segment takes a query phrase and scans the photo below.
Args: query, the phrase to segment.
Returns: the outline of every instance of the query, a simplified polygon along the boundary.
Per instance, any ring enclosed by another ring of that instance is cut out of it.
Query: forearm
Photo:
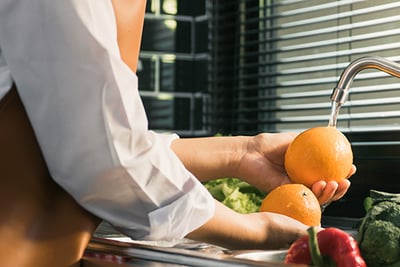
[[[237,176],[237,172],[240,160],[244,152],[244,148],[250,137],[239,136],[231,137],[219,137],[189,138],[175,139],[170,146],[183,163],[187,169],[191,171],[200,181],[206,181],[212,179],[227,177],[233,177]]]
[[[277,249],[286,248],[301,236],[306,235],[307,226],[295,220],[283,215],[272,213],[262,212],[247,214],[239,214],[216,201],[214,216],[206,223],[186,236],[189,238],[198,241],[214,244],[229,249]]]
[[[216,245],[230,249],[243,249],[260,248],[266,238],[257,229],[264,228],[262,224],[266,224],[261,220],[251,220],[247,219],[248,215],[240,214],[224,206],[220,203],[216,201],[215,208],[215,215],[209,221],[199,228],[189,234],[187,237],[191,239]]]

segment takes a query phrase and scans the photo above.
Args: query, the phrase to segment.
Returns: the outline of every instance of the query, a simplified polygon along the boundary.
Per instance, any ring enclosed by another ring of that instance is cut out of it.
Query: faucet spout
[[[361,71],[367,69],[376,69],[387,73],[393,76],[400,78],[400,64],[397,63],[378,56],[369,56],[367,57],[363,57],[351,62],[343,72],[340,77],[336,87],[333,91],[330,98],[332,101],[332,112],[329,123],[330,126],[336,126],[336,121],[339,110],[341,106],[347,99],[347,98],[351,84],[357,74]]]

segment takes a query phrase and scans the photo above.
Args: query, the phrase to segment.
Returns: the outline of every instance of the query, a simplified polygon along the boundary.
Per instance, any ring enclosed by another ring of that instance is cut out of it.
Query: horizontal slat
[[[315,30],[315,29],[308,31],[296,32],[298,33],[281,35],[270,41],[284,40],[314,36],[317,34],[325,34],[338,32],[357,29],[370,27],[371,26],[376,26],[380,24],[384,24],[391,23],[399,21],[400,16],[391,16],[389,17],[381,18],[364,21],[356,23],[342,25],[338,25],[330,27],[327,27]]]
[[[400,48],[400,42],[395,42],[391,43],[384,43],[379,45],[363,47],[361,48],[347,49],[329,52],[324,53],[320,53],[290,57],[282,59],[275,61],[278,63],[290,63],[306,61],[314,60],[319,59],[333,58],[347,56],[355,56],[368,53],[368,54],[373,53],[381,52],[385,50],[392,50]]]
[[[339,115],[339,119],[342,120],[358,120],[375,119],[379,119],[396,118],[400,118],[400,111],[385,111],[383,112],[375,112],[359,113],[345,114]]]
[[[359,127],[337,127],[341,132],[354,133],[360,132],[365,133],[370,133],[371,135],[375,135],[375,133],[380,132],[380,133],[385,132],[400,131],[400,126],[386,125],[375,125],[367,127],[363,126]],[[285,128],[284,130],[280,130],[280,131],[285,132],[299,132],[308,129],[309,127],[305,126],[307,127],[297,128]],[[368,146],[368,144],[374,145],[378,146],[380,144],[376,144],[376,142],[363,142],[359,144],[357,143],[359,142],[351,142],[352,146]],[[394,145],[395,144],[399,143],[397,141],[393,141]],[[389,141],[384,142],[388,144],[392,143]],[[378,158],[381,155],[377,155]]]
[[[278,72],[274,72],[264,73],[262,74],[278,76],[283,75],[289,75],[307,73],[311,73],[324,71],[335,70],[344,70],[350,63],[351,62],[346,62],[344,63],[331,64],[317,65],[317,64],[305,67],[297,68],[290,68],[282,70]],[[400,56],[395,56],[397,57],[386,57],[387,60],[395,61],[396,62],[400,62]]]
[[[251,108],[241,108],[241,112],[245,113],[250,112],[261,111],[266,112],[289,111],[310,111],[320,109],[326,109],[330,108],[331,104],[328,98],[326,102],[322,102],[301,104],[284,105],[268,107],[259,107],[255,106]],[[391,97],[389,98],[379,98],[358,100],[348,101],[343,105],[343,108],[348,107],[369,107],[378,105],[383,106],[396,104],[400,104],[400,97]]]
[[[332,20],[337,20],[345,18],[348,18],[360,15],[364,15],[369,13],[382,12],[395,8],[400,7],[400,2],[396,1],[386,4],[379,5],[377,0],[371,7],[355,10],[348,11],[337,13],[330,15],[326,15],[319,17],[314,17],[302,20],[297,20],[293,22],[285,23],[279,25],[275,28],[284,28],[286,29],[292,27],[305,26],[308,24],[312,24],[319,23]]]
[[[365,41],[371,39],[394,36],[400,33],[400,29],[389,29],[389,30],[370,32],[363,34],[341,37],[333,39],[325,39],[317,41],[301,43],[293,45],[278,47],[275,49],[270,49],[264,53],[270,54],[277,53],[291,52],[293,51],[314,48],[318,47],[331,46],[331,45],[335,46],[340,43],[340,44],[349,43],[357,41]],[[274,42],[278,40],[284,40],[289,38],[281,37],[274,40],[270,39],[262,43],[266,44]],[[301,37],[313,36],[318,33],[314,31],[310,31],[310,33]],[[371,25],[377,25],[369,22],[370,23],[363,24],[365,28]],[[400,22],[400,16],[396,16],[396,22]],[[380,19],[381,20],[389,21],[390,18]],[[338,28],[336,27],[332,27],[332,32]],[[349,27],[353,28],[353,25],[349,25]],[[327,31],[326,27],[324,30]]]
[[[347,114],[339,115],[339,122],[343,121],[354,120],[360,120],[381,119],[396,118],[400,118],[400,111],[386,111],[388,112],[375,113],[377,112],[371,113],[361,113]],[[297,116],[285,117],[266,119],[260,119],[256,120],[257,122],[264,123],[286,123],[288,124],[302,122],[313,122],[326,121],[328,124],[329,115],[314,115],[312,116]],[[255,120],[240,120],[241,123],[254,123]]]
[[[348,11],[344,11],[337,13],[338,7],[348,5],[352,3],[361,2],[367,2],[365,1],[335,1],[331,3],[306,7],[304,8],[296,8],[288,11],[286,10],[264,18],[260,18],[257,20],[268,20],[280,18],[285,17],[285,18],[295,16],[296,20],[289,22],[280,24],[276,24],[269,28],[270,30],[285,29],[302,26],[306,26],[310,24],[315,24],[323,22],[355,17],[355,16],[371,14],[378,12],[382,12],[396,8],[400,7],[400,2],[394,1],[390,3],[380,5],[378,1],[374,2],[370,7]],[[327,10],[331,11],[332,15],[326,15],[315,17],[317,16],[313,15],[308,18],[299,20],[297,15],[304,14],[317,11],[322,11]],[[240,15],[246,16],[246,13],[254,13],[254,9],[249,12],[247,11],[242,11]],[[254,21],[254,16],[252,18],[243,22],[245,25],[247,21]]]
[[[333,8],[337,8],[341,6],[345,6],[350,4],[354,4],[358,2],[364,2],[367,0],[344,0],[340,1],[333,1],[329,3],[325,3],[314,5],[308,5],[307,7],[299,8],[295,8],[290,10],[288,9],[285,11],[278,13],[273,13],[264,19],[276,19],[282,17],[288,17],[306,13],[324,10]],[[260,6],[260,10],[277,10],[280,8],[298,3],[304,3],[304,0],[294,0],[292,1],[277,1],[270,4],[265,4],[267,5],[261,4]],[[240,16],[246,16],[246,14],[253,13],[259,11],[254,8],[248,8],[245,10],[240,10],[239,13]],[[278,25],[274,27],[281,27]],[[249,20],[255,20],[253,18]],[[271,28],[274,29],[276,28]]]
[[[345,62],[345,63],[318,65],[306,67],[286,69],[278,72],[268,72],[264,71],[257,73],[253,73],[246,75],[241,75],[240,78],[243,79],[252,79],[257,77],[261,78],[264,77],[283,76],[285,75],[290,76],[296,74],[318,73],[322,71],[339,70],[344,70],[351,62]],[[384,73],[376,71],[378,72],[374,74],[362,75],[361,78],[372,78],[388,76]],[[395,57],[387,57],[387,59],[396,62],[400,62],[400,56]],[[239,69],[242,70],[247,68],[243,67]],[[360,78],[359,74],[357,77],[359,80]],[[273,84],[273,86],[278,86],[277,84]],[[253,65],[248,67],[255,67]],[[314,83],[316,82],[312,82],[312,84]],[[264,64],[261,65],[264,66]],[[329,79],[332,80],[332,78]],[[243,65],[246,66],[248,65]]]
[[[382,141],[378,142],[374,141],[375,142],[352,142],[352,146],[387,146],[391,147],[394,146],[398,146],[400,145],[400,141]],[[389,130],[387,129],[380,129],[383,130]]]
[[[252,102],[256,101],[260,102],[261,101],[266,101],[287,99],[288,100],[293,99],[308,98],[312,98],[324,96],[329,96],[333,93],[333,89],[329,90],[307,91],[300,92],[286,93],[268,96],[242,97],[241,96],[240,101],[252,101]],[[371,86],[355,87],[351,87],[349,91],[351,95],[355,94],[359,94],[379,92],[398,91],[400,96],[400,83],[391,83],[393,84],[375,85]],[[262,89],[261,87],[258,89]]]
[[[267,89],[289,88],[293,88],[301,86],[309,86],[316,85],[320,84],[322,89],[327,87],[323,84],[332,84],[332,90],[337,82],[339,77],[325,77],[321,78],[292,80],[285,81],[274,83],[256,85],[250,86],[252,85],[247,85],[237,90],[242,92]],[[366,73],[361,73],[356,76],[355,80],[361,80],[378,78],[387,77],[391,76],[383,72],[377,71],[376,72]],[[252,79],[257,78],[256,76],[252,77],[250,76],[246,79]],[[243,77],[242,81],[245,80]]]

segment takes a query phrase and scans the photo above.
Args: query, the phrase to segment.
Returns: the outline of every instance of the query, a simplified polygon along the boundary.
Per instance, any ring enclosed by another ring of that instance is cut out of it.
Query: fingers
[[[343,197],[347,192],[351,184],[351,182],[347,179],[345,179],[338,183],[338,187],[334,198],[333,201],[335,201]]]
[[[327,182],[323,181],[319,181],[313,184],[311,188],[314,193],[318,199],[321,205],[329,203],[333,201],[335,201],[343,197],[347,192],[351,184],[349,180],[347,179],[349,178],[356,173],[356,167],[357,166],[353,165],[352,166],[347,177],[341,181],[339,182],[331,181]]]
[[[313,184],[311,189],[313,191],[321,205],[335,201],[343,197],[347,192],[350,186],[350,181],[347,179],[345,179],[339,182],[331,181],[327,182],[323,181],[319,181]]]
[[[312,185],[312,190],[316,196],[318,200],[321,205],[332,201],[338,188],[338,183],[334,182],[332,182],[318,181]]]
[[[357,170],[355,165],[352,165],[352,166],[348,175],[346,178],[349,178],[356,173],[356,169]]]

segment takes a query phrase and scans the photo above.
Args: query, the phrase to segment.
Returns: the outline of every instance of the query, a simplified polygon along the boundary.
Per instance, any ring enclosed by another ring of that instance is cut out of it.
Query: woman
[[[234,212],[214,200],[200,182],[227,176],[238,177],[264,190],[268,191],[283,183],[289,183],[283,167],[283,155],[295,134],[262,134],[250,137],[216,137],[185,139],[172,135],[164,135],[148,130],[146,115],[138,92],[136,72],[143,21],[145,2],[137,0],[51,0],[7,0],[0,3],[0,98],[4,97],[14,83],[22,99],[52,177],[59,184],[83,207],[96,216],[113,224],[117,229],[135,239],[166,240],[187,237],[231,248],[278,248],[285,247],[306,232],[306,226],[288,217],[271,213],[259,213],[244,215]],[[321,204],[336,200],[345,194],[351,183],[346,180],[340,184],[333,182],[317,182],[312,188]]]

